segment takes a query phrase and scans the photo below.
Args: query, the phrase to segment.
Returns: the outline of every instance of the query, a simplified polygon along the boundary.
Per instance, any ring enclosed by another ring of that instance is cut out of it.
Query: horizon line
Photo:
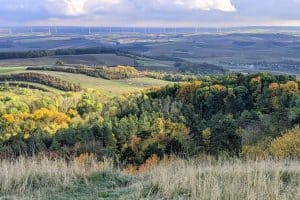
[[[0,25],[0,28],[28,28],[32,27],[32,28],[36,27],[40,28],[44,27],[46,28],[51,27],[55,27],[74,28],[83,28],[81,27],[88,28],[184,28],[205,28],[209,29],[220,28],[228,29],[233,28],[300,28],[300,25],[294,25],[296,26],[291,25],[287,26],[288,25],[280,25],[276,26],[272,25],[258,25],[238,26],[196,26],[198,25],[192,26],[170,26],[172,25],[164,26],[130,26],[132,25],[127,26],[123,26],[111,25],[112,26],[106,25],[94,25],[90,26],[84,25],[31,25],[15,25],[11,26],[5,25]]]

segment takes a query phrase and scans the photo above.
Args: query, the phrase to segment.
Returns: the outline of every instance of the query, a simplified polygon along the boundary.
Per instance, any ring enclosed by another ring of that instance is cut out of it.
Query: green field
[[[7,82],[0,82],[0,86],[3,85],[9,84],[7,85],[11,86],[16,87],[17,84],[18,86],[18,87],[22,88],[26,88],[33,89],[42,90],[46,92],[51,92],[60,93],[64,92],[60,90],[49,86],[37,83],[28,82],[20,81],[16,81],[12,82],[11,81]]]
[[[160,86],[164,86],[168,84],[172,84],[172,82],[161,80],[150,78],[135,78],[123,80],[107,80],[105,79],[92,77],[80,74],[75,74],[63,72],[45,71],[33,71],[25,70],[25,68],[2,68],[5,69],[2,73],[18,73],[31,72],[51,75],[66,81],[73,83],[80,84],[82,88],[91,88],[101,90],[105,95],[110,96],[116,96],[122,94],[139,91],[146,88]]]
[[[42,71],[37,72],[51,75],[60,78],[69,82],[79,84],[84,88],[89,88],[98,89],[104,92],[106,95],[113,96],[121,94],[139,91],[145,88],[155,86],[163,86],[171,83],[171,82],[160,80],[149,78],[137,78],[122,80],[108,80],[100,78],[91,77],[84,75],[78,74],[74,74],[62,72]],[[28,71],[26,72],[30,72],[32,71]],[[31,72],[35,72],[37,71],[33,71]]]
[[[16,67],[21,66],[34,66],[51,65],[55,65],[55,64],[58,60],[62,61],[66,64],[71,64],[79,65],[79,64],[92,66],[97,65],[105,65],[109,66],[122,65],[134,65],[134,59],[125,56],[121,56],[114,54],[90,54],[86,55],[67,55],[55,56],[51,56],[36,58],[28,58],[10,59],[6,59],[0,60],[0,66],[8,67],[12,66]]]
[[[25,69],[25,67],[0,67],[0,74],[7,73],[15,72],[20,71],[26,70]]]

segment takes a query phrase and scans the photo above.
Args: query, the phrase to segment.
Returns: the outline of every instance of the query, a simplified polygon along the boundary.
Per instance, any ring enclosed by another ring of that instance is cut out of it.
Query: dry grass
[[[217,161],[213,159],[197,160],[168,159],[162,161],[155,167],[148,171],[128,176],[123,174],[117,169],[113,170],[110,162],[96,162],[93,156],[88,154],[83,154],[69,163],[63,160],[57,160],[53,161],[45,158],[41,159],[35,158],[22,158],[12,161],[0,161],[0,198],[15,195],[24,199],[32,199],[32,197],[39,199],[134,199],[177,199],[206,200],[236,200],[244,199],[249,200],[255,199],[271,200],[300,199],[300,161],[276,161],[272,160],[258,161],[243,161],[239,160],[223,161]]]
[[[147,199],[183,199],[208,200],[231,199],[246,199],[250,200],[263,199],[265,200],[300,199],[300,162],[296,161],[282,162],[284,161],[257,161],[259,162],[250,161],[244,162],[237,160],[231,162],[227,161],[223,162],[209,161],[202,162],[193,160],[193,161],[178,160],[171,163],[161,164],[146,176],[143,181],[136,184],[137,188],[133,198],[138,199],[144,198]]]
[[[100,172],[106,170],[111,169],[112,164],[108,161],[99,163],[95,161],[95,160],[91,155],[86,158],[79,157],[68,163],[64,160],[50,160],[46,158],[39,159],[37,158],[20,158],[16,160],[10,161],[0,161],[0,196],[12,194],[19,195],[26,195],[35,190],[39,190],[45,188],[67,188],[80,181],[86,182],[89,176],[96,172]]]

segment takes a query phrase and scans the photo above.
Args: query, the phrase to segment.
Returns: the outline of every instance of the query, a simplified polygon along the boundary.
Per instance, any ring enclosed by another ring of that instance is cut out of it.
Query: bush
[[[297,126],[291,130],[288,131],[280,137],[271,142],[269,149],[271,155],[277,158],[283,159],[284,158],[300,158],[300,126]]]

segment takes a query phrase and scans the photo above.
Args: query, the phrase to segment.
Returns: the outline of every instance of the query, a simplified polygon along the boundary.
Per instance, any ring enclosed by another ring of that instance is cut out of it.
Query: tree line
[[[27,67],[26,70],[37,71],[55,71],[87,75],[88,76],[110,80],[128,79],[131,78],[147,77],[162,80],[170,81],[174,82],[187,81],[191,81],[201,77],[194,75],[190,75],[178,73],[159,72],[155,71],[140,71],[133,67],[129,66],[120,66],[110,67],[102,66],[96,67],[80,66],[76,67],[64,66],[59,66],[51,67],[43,66],[41,67]]]
[[[142,92],[117,97],[105,103],[95,92],[84,92],[80,98],[75,97],[66,101],[69,97],[56,98],[66,102],[59,106],[52,106],[61,103],[53,103],[46,101],[49,108],[36,111],[29,110],[27,115],[8,111],[4,111],[0,121],[1,125],[0,134],[2,138],[0,145],[2,156],[33,155],[39,152],[54,152],[58,155],[68,158],[88,152],[93,153],[100,159],[107,157],[114,158],[115,163],[141,165],[154,154],[161,158],[165,156],[174,154],[187,157],[200,154],[241,156],[243,152],[243,147],[254,145],[262,141],[271,140],[280,137],[281,133],[300,123],[300,106],[299,83],[294,76],[272,75],[264,73],[250,75],[236,74],[229,74],[225,76],[212,76],[189,82],[170,85],[159,89],[155,88]],[[33,114],[36,123],[31,130],[24,119],[30,119]],[[0,102],[5,105],[9,105],[10,99],[2,98]],[[24,137],[24,129],[28,135]],[[9,131],[11,136],[5,137]],[[51,126],[52,122],[56,126]]]
[[[49,67],[43,66],[45,67],[29,67],[25,70],[47,71],[54,71],[65,72],[69,73],[82,74],[93,77],[106,79],[109,80],[117,80],[122,79],[137,78],[143,76],[142,74],[133,67],[127,66],[105,67],[107,66],[95,67],[88,67],[84,66],[76,67],[66,67],[62,66],[58,67]]]
[[[79,85],[65,81],[59,78],[44,74],[29,72],[31,73],[21,73],[5,75],[0,75],[0,82],[15,81],[20,81],[36,83],[42,84],[48,86],[65,91],[72,91],[77,92],[75,91],[80,91],[81,89],[80,85]]]
[[[228,72],[229,71],[223,68],[223,67],[207,63],[195,63],[184,61],[180,61],[182,62],[177,62],[173,65],[178,69],[178,71],[182,73],[199,74],[203,75],[216,74],[224,74]]]
[[[97,47],[93,48],[89,48],[73,49],[67,49],[47,50],[39,50],[27,51],[7,52],[0,52],[0,59],[9,59],[28,58],[36,58],[50,56],[70,55],[74,55],[91,54],[96,54],[115,53],[115,54],[119,53],[119,51],[115,49],[106,47]]]

